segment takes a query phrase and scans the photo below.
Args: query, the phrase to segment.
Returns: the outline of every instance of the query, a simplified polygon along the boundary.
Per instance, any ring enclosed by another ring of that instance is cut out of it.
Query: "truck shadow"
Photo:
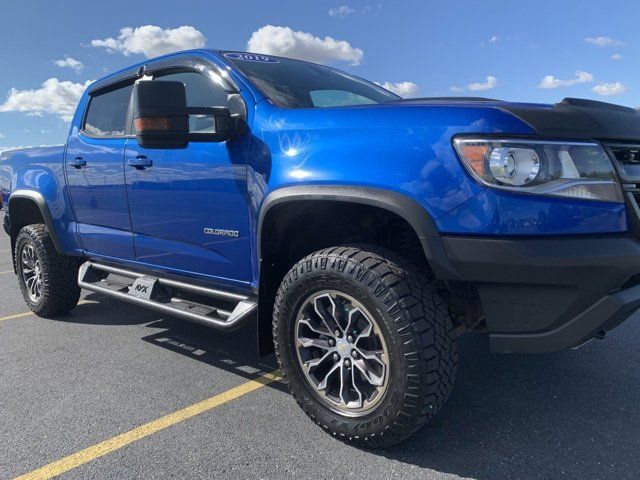
[[[486,336],[469,335],[461,339],[458,378],[449,401],[431,423],[406,442],[386,450],[362,451],[356,455],[375,455],[418,467],[475,479],[606,478],[637,478],[640,470],[640,418],[636,413],[640,400],[640,351],[637,347],[640,336],[640,316],[636,316],[624,324],[603,342],[593,342],[578,350],[546,355],[499,355],[490,353]],[[223,334],[208,328],[168,317],[158,320],[158,315],[135,307],[128,307],[139,311],[135,323],[146,324],[155,331],[141,340],[249,379],[276,368],[274,355],[262,359],[257,355],[254,325],[250,324],[237,331]],[[102,312],[110,311],[116,302],[96,296]],[[120,324],[115,315],[99,314],[100,322]],[[272,383],[268,388],[287,391],[282,383]],[[88,319],[77,315],[75,320]]]
[[[433,422],[407,442],[381,453],[388,458],[405,463],[476,479],[601,478],[637,478],[640,470],[640,421],[635,412],[640,401],[640,354],[637,348],[640,331],[639,316],[620,327],[604,342],[593,342],[578,350],[546,355],[496,355],[489,352],[487,339],[479,336],[463,338],[461,344],[461,358],[457,383],[447,404]]]
[[[250,320],[248,324],[238,330],[230,332],[219,332],[211,328],[170,317],[166,317],[150,323],[146,326],[155,329],[162,329],[162,331],[143,337],[142,340],[159,347],[164,348],[198,361],[247,379],[252,379],[265,373],[274,372],[277,368],[277,362],[273,354],[261,358],[257,353],[257,341],[254,322]],[[283,392],[287,392],[285,385],[279,382],[268,384],[268,387]]]

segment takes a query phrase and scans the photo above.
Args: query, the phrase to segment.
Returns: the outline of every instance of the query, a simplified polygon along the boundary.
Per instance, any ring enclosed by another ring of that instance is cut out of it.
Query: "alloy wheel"
[[[343,415],[352,416],[364,415],[372,409],[381,401],[388,386],[389,366],[389,354],[382,334],[373,316],[354,298],[342,292],[334,290],[326,290],[310,296],[302,303],[297,315],[294,328],[295,344],[298,361],[306,379],[318,397],[325,405]]]

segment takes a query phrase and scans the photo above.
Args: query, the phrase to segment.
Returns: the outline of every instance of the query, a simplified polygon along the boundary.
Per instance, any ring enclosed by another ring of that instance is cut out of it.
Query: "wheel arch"
[[[9,227],[13,252],[14,242],[21,228],[27,225],[38,223],[44,223],[47,227],[54,246],[58,254],[64,254],[49,208],[42,194],[36,191],[26,190],[16,190],[10,195],[8,203],[9,207]]]
[[[340,215],[343,208],[373,209],[385,213],[391,218],[404,221],[419,242],[420,249],[434,277],[440,280],[458,280],[458,275],[448,259],[434,221],[422,205],[404,194],[380,188],[336,185],[301,185],[281,188],[270,193],[263,201],[259,216],[257,238],[257,249],[260,275],[259,286],[260,298],[257,318],[259,349],[261,353],[268,353],[272,350],[271,339],[271,319],[273,298],[281,272],[274,274],[273,263],[282,263],[273,260],[268,242],[270,236],[275,235],[279,240],[285,236],[281,230],[276,234],[277,228],[282,229],[282,224],[288,221],[282,213],[286,211],[299,217],[304,214],[304,209],[297,206],[314,206],[320,203],[338,205],[340,209],[334,209],[333,213]],[[324,244],[320,248],[335,246]],[[325,242],[332,243],[327,238]]]

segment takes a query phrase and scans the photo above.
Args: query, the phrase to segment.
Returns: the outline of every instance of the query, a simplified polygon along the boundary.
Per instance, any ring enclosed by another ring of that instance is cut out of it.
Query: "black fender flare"
[[[280,188],[269,193],[262,202],[258,218],[257,247],[259,274],[257,328],[258,351],[260,355],[267,355],[273,351],[272,329],[272,299],[268,298],[265,274],[263,269],[264,263],[262,248],[264,227],[268,215],[274,208],[291,202],[312,200],[342,202],[373,206],[392,212],[407,221],[417,234],[426,257],[435,276],[441,280],[459,280],[459,275],[449,260],[439,233],[433,220],[427,211],[418,202],[403,194],[382,188],[338,185],[299,185]]]
[[[11,205],[17,199],[21,199],[30,201],[38,208],[50,235],[55,248],[58,254],[64,254],[64,252],[54,225],[50,211],[45,199],[41,193],[33,190],[23,189],[19,189],[11,193],[8,202],[9,210],[9,227],[13,233],[12,238],[19,233],[12,230],[17,223],[12,217],[14,210]]]
[[[407,221],[417,234],[426,257],[436,277],[441,280],[456,280],[460,278],[456,270],[449,260],[442,243],[440,234],[432,218],[422,205],[404,194],[381,188],[357,186],[333,185],[301,185],[280,188],[269,193],[263,200],[259,215],[257,237],[257,251],[259,263],[262,266],[262,236],[265,220],[270,211],[280,205],[290,202],[315,200],[354,203],[376,207],[392,212]]]

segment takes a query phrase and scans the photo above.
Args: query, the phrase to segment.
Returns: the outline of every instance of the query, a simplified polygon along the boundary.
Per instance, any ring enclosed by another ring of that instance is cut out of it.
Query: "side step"
[[[198,323],[220,330],[229,331],[240,327],[256,308],[258,304],[247,296],[185,283],[168,279],[150,276],[141,273],[87,261],[79,269],[78,285],[82,288]]]

